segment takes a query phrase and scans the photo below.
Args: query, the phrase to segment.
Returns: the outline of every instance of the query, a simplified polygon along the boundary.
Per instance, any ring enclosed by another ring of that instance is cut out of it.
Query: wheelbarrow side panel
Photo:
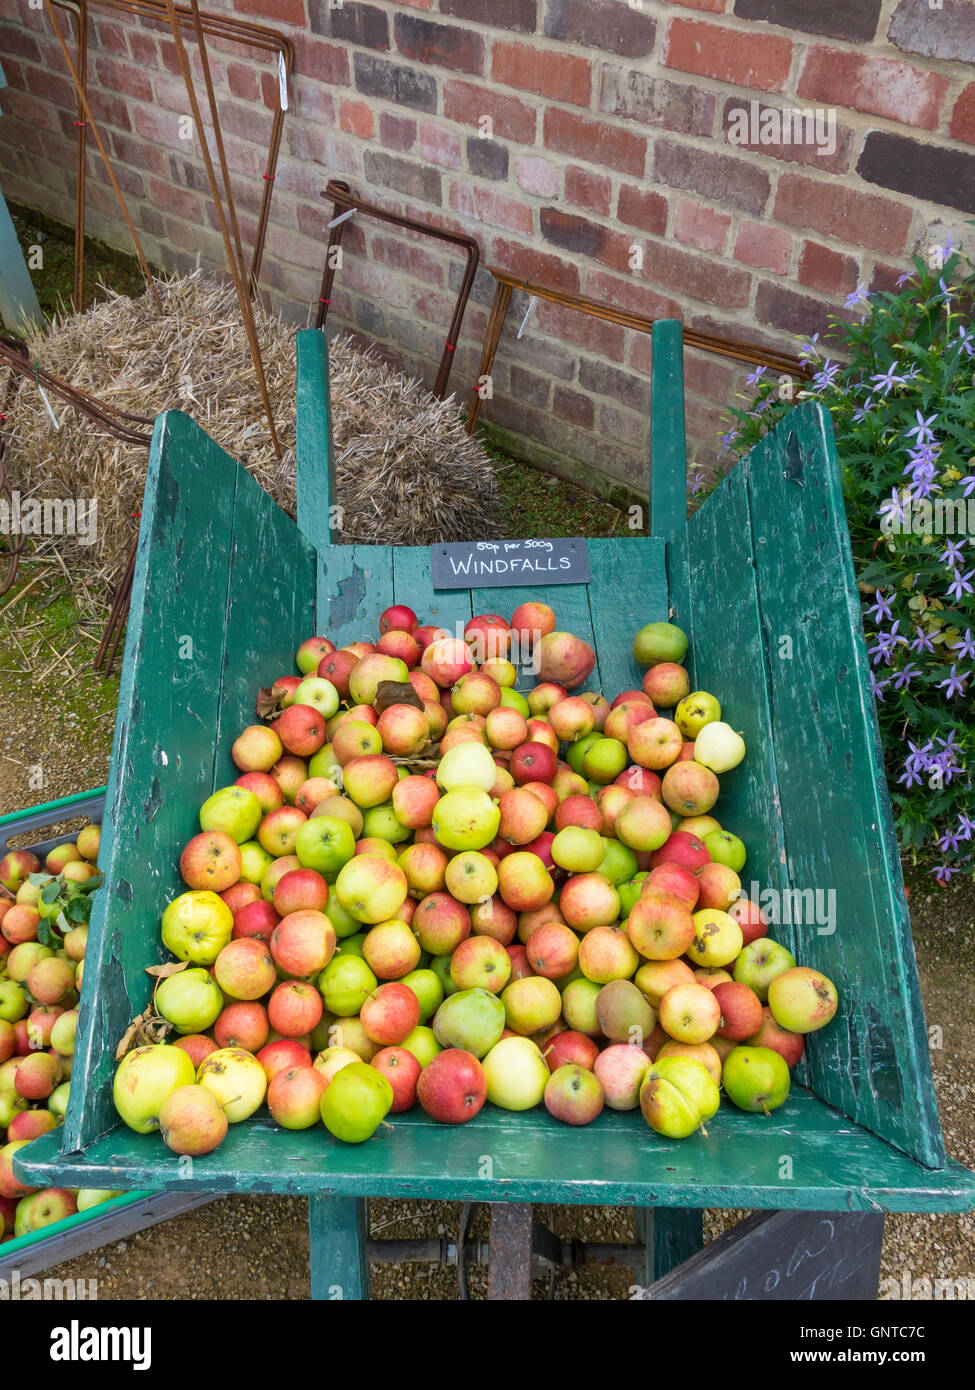
[[[822,970],[839,988],[841,1004],[835,1023],[808,1039],[808,1075],[817,1094],[853,1119],[932,1168],[945,1162],[909,918],[886,780],[832,425],[821,405],[800,405],[745,461],[767,666],[772,739],[790,882],[802,894],[802,924],[793,928],[800,962]]]
[[[194,828],[195,812],[212,791],[237,775],[225,749],[218,758],[219,736],[253,721],[253,688],[292,668],[296,644],[313,629],[314,555],[293,524],[259,486],[186,415],[170,411],[157,419],[149,461],[103,829],[106,888],[95,897],[85,969],[97,975],[97,988],[85,990],[74,1062],[86,1085],[73,1088],[61,1144],[65,1154],[80,1149],[117,1124],[111,1089],[116,1045],[130,1021],[145,1008],[153,991],[146,967],[169,958],[158,933],[158,907],[185,887],[178,870],[178,854]]]

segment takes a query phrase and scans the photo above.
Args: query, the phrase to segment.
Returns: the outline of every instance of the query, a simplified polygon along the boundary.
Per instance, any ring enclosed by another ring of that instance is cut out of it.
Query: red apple
[[[480,1063],[474,1055],[461,1049],[451,1048],[438,1053],[422,1071],[417,1086],[417,1096],[423,1109],[434,1119],[442,1123],[457,1124],[469,1121],[477,1115],[485,1103],[487,1091],[486,1079]]]
[[[553,1036],[542,1049],[543,1055],[550,1071],[554,1073],[559,1067],[567,1065],[576,1065],[592,1070],[600,1049],[595,1041],[578,1031],[567,1029]]]
[[[195,1069],[198,1069],[205,1058],[225,1044],[218,1044],[208,1036],[201,1034],[189,1034],[176,1039],[172,1045],[180,1048],[188,1054]]]
[[[385,1075],[393,1090],[394,1099],[389,1113],[401,1113],[411,1109],[416,1102],[418,1084],[423,1068],[415,1056],[402,1047],[396,1046],[389,1046],[376,1053],[370,1064]]]
[[[694,911],[701,891],[695,874],[675,861],[668,861],[651,869],[643,883],[641,890],[641,895],[663,896],[677,899],[690,912]]]
[[[682,956],[694,939],[696,930],[691,912],[677,899],[651,893],[642,896],[634,905],[627,920],[627,933],[638,953],[649,961],[673,960]]]
[[[712,992],[721,1009],[721,1018],[717,1031],[722,1037],[735,1042],[742,1042],[752,1037],[761,1028],[763,1020],[763,1006],[756,993],[746,985],[733,980],[715,985]]]
[[[379,623],[379,632],[384,635],[392,631],[402,631],[410,634],[417,627],[418,621],[417,615],[411,608],[404,604],[395,604],[385,609],[380,616]]]
[[[319,750],[325,741],[325,718],[319,711],[310,705],[294,704],[283,711],[271,727],[287,752],[298,757],[307,758]]]
[[[275,1122],[285,1128],[294,1130],[307,1129],[318,1123],[321,1118],[321,1100],[326,1088],[325,1079],[312,1065],[298,1067],[288,1067],[277,1072],[269,1083],[266,1098],[267,1105]]]
[[[311,1051],[296,1039],[286,1038],[278,1038],[262,1047],[255,1056],[264,1069],[269,1084],[279,1072],[291,1068],[299,1068],[312,1065]]]
[[[778,1024],[769,1008],[765,1006],[762,1010],[762,1023],[756,1032],[746,1040],[748,1046],[771,1048],[783,1057],[790,1069],[794,1067],[804,1055],[804,1036],[790,1031]]]
[[[271,1027],[286,1038],[298,1038],[311,1032],[321,1019],[323,1009],[322,998],[316,987],[302,981],[294,980],[282,983],[275,988],[267,1003],[268,1016]]]
[[[245,938],[260,938],[265,944],[269,944],[272,933],[281,917],[269,901],[262,899],[246,904],[235,913],[234,918],[233,935],[234,939]]]
[[[743,897],[727,908],[728,913],[739,925],[742,931],[743,945],[747,945],[752,941],[768,934],[769,919],[761,908],[753,900]]]
[[[335,930],[329,918],[319,911],[306,909],[293,912],[283,917],[275,928],[270,940],[270,953],[275,964],[282,973],[295,977],[306,978],[325,969],[334,954],[336,943]]]
[[[551,784],[557,772],[557,758],[555,753],[548,745],[535,741],[529,741],[520,745],[512,752],[509,770],[516,783],[520,785],[533,781]]]
[[[663,846],[652,854],[651,864],[653,868],[669,863],[675,863],[695,874],[712,860],[705,845],[695,836],[683,831],[674,831]]]
[[[403,757],[417,755],[430,740],[430,723],[425,713],[411,705],[395,704],[386,708],[379,717],[376,727],[384,750],[389,754]]]
[[[570,690],[582,684],[595,667],[595,653],[585,641],[567,632],[551,632],[542,637],[540,647],[539,676],[542,682],[552,681],[561,684]]]
[[[268,772],[282,754],[282,743],[277,733],[265,724],[256,724],[245,728],[232,745],[231,754],[234,763],[242,773]]]
[[[213,1025],[214,1038],[220,1048],[241,1048],[255,1055],[268,1042],[269,1024],[266,1010],[260,1003],[253,1001],[240,1001],[231,1004],[223,1009]]]
[[[360,1011],[360,1020],[369,1038],[383,1048],[401,1044],[420,1023],[420,1005],[416,995],[407,985],[395,981],[381,985],[369,994]]]
[[[434,955],[451,955],[456,949],[471,933],[471,920],[467,907],[456,900],[448,893],[439,891],[428,895],[418,903],[411,925],[420,947]]]
[[[208,890],[219,893],[235,884],[241,876],[241,856],[237,843],[229,836],[216,830],[195,835],[184,848],[180,857],[180,872],[188,887],[194,890]]]

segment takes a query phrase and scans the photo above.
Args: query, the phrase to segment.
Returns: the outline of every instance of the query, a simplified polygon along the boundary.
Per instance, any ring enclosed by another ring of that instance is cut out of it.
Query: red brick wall
[[[858,284],[888,287],[912,254],[950,229],[960,237],[975,206],[975,5],[967,0],[729,0],[407,0],[403,3],[297,0],[219,0],[209,6],[276,24],[296,42],[297,64],[274,198],[262,283],[282,310],[301,323],[317,297],[328,208],[318,196],[328,176],[342,176],[369,198],[478,235],[488,264],[652,314],[681,314],[689,324],[789,350],[795,334],[820,331]],[[521,341],[514,338],[524,304],[515,301],[484,418],[529,440],[528,451],[568,472],[598,470],[639,488],[646,477],[649,349],[640,336],[541,305]],[[171,40],[159,26],[134,26],[93,4],[91,98],[148,255],[165,265],[223,264],[222,244],[194,142],[179,136],[179,117],[188,110]],[[47,17],[20,0],[0,0],[0,52],[10,87],[0,95],[0,175],[7,196],[71,220],[74,182],[73,93]],[[460,268],[458,259],[365,222],[351,225],[334,298],[335,321],[353,326],[429,379],[440,351]],[[276,83],[267,57],[215,42],[211,50],[245,241],[252,239]],[[688,416],[692,457],[707,465],[716,458],[719,418],[743,377],[725,361],[688,354]],[[767,109],[822,107],[836,115],[836,149],[821,155],[810,145],[730,142],[736,112],[754,102],[759,120]],[[456,358],[453,385],[466,400],[473,383],[491,285],[480,276]],[[97,158],[89,156],[89,229],[122,247],[127,235]]]

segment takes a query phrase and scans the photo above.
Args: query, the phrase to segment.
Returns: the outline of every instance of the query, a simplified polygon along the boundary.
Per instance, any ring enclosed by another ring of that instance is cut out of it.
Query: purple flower
[[[958,335],[959,339],[959,346],[966,356],[971,357],[975,354],[975,346],[972,345],[975,340],[975,330],[972,329],[966,330],[964,325],[959,325]]]
[[[755,370],[746,380],[746,385],[753,386],[758,384],[761,378],[765,373],[767,369],[765,366],[758,366]]]
[[[962,836],[955,830],[946,830],[936,842],[938,848],[943,852],[951,851],[956,853]]]
[[[966,499],[970,497],[975,488],[975,474],[971,474],[961,479],[959,485]]]
[[[938,736],[936,740],[946,752],[956,755],[961,751],[959,746],[956,741],[956,731],[952,728],[946,737]]]
[[[967,542],[963,539],[959,541],[949,541],[945,550],[939,558],[940,562],[953,568],[961,565],[964,559],[962,549]]]
[[[869,650],[869,654],[874,657],[874,665],[879,664],[881,660],[886,660],[887,664],[891,664],[897,645],[906,645],[906,639],[898,635],[899,625],[899,620],[892,624],[890,631],[886,633],[882,631],[876,634],[876,645]]]
[[[930,426],[937,421],[939,417],[936,412],[925,420],[920,409],[916,410],[917,425],[907,432],[907,438],[915,437],[918,445],[935,443],[934,436]]]
[[[971,673],[967,671],[959,674],[957,665],[953,665],[947,678],[938,684],[937,688],[946,689],[946,698],[952,699],[963,692],[964,682]]]
[[[908,650],[920,654],[924,652],[933,654],[934,650],[932,639],[924,629],[919,627],[916,631],[915,639],[909,645]]]
[[[920,669],[912,663],[909,663],[902,668],[897,673],[894,680],[894,685],[897,690],[908,688],[912,679],[920,674]]]
[[[958,652],[960,659],[971,659],[975,660],[975,637],[970,629],[966,629],[965,636],[951,646],[950,650]]]
[[[881,528],[889,531],[902,529],[906,516],[905,504],[898,489],[893,488],[890,497],[882,502],[879,509],[879,514],[883,524]]]
[[[801,360],[807,360],[818,356],[818,342],[821,335],[817,332],[800,350],[800,356]]]
[[[847,298],[844,305],[845,309],[850,310],[860,304],[869,304],[869,296],[867,292],[867,286],[866,282],[861,282],[856,288]]]
[[[828,358],[822,368],[813,378],[811,385],[815,391],[824,391],[834,385],[834,379],[841,368],[839,363],[832,363]]]
[[[946,864],[942,864],[935,867],[932,872],[939,884],[943,886],[947,885],[951,878],[958,869]]]
[[[893,615],[890,606],[890,600],[884,595],[883,591],[879,590],[874,594],[875,601],[874,606],[867,610],[867,615],[881,621],[892,621]]]
[[[889,679],[878,681],[875,673],[871,671],[870,675],[872,687],[872,692],[876,701],[879,703],[884,703],[884,696],[883,692],[890,683]]]
[[[957,823],[959,834],[962,839],[967,841],[975,837],[975,822],[965,812],[959,814]]]
[[[973,588],[971,580],[975,574],[975,567],[963,575],[959,569],[953,570],[953,580],[947,591],[949,595],[960,601],[965,593],[973,593]]]
[[[899,288],[910,279],[912,278],[913,272],[908,271],[901,274],[895,282],[895,287]]]
[[[894,386],[906,384],[908,377],[897,375],[895,371],[896,364],[892,364],[885,373],[877,374],[870,378],[875,391],[882,389],[884,397],[889,396],[890,391]]]

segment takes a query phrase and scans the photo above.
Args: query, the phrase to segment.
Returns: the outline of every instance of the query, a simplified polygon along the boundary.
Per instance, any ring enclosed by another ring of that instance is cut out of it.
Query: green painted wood
[[[232,783],[240,773],[229,754],[233,741],[242,730],[256,721],[255,690],[295,671],[295,652],[303,639],[316,635],[314,599],[317,558],[314,548],[279,507],[270,503],[268,495],[245,469],[238,469],[234,475],[236,484],[234,522],[227,590],[224,647],[220,672],[221,687],[214,764],[214,789]]]
[[[665,537],[683,528],[687,513],[686,490],[686,452],[684,406],[682,323],[678,320],[660,320],[654,324],[652,335],[652,383],[651,454],[651,534]]]
[[[472,615],[470,590],[434,590],[432,583],[432,572],[429,546],[418,547],[397,547],[392,549],[394,601],[410,606],[417,614],[422,625],[438,625],[462,637],[463,627]]]
[[[21,334],[32,328],[40,328],[45,321],[8,207],[0,190],[0,317],[8,331]]]
[[[196,811],[219,781],[232,781],[233,765],[218,766],[214,733],[235,714],[240,727],[253,721],[254,687],[292,667],[295,647],[312,625],[314,553],[264,491],[186,415],[172,411],[157,419],[150,455],[123,666],[105,822],[109,827],[105,886],[94,903],[86,968],[97,975],[98,989],[84,991],[75,1060],[89,1084],[73,1088],[63,1132],[65,1147],[79,1147],[115,1124],[111,1087],[116,1041],[150,999],[152,982],[144,968],[167,958],[157,929],[163,905],[185,887],[177,869],[180,849],[197,828]]]
[[[835,931],[826,922],[795,929],[801,961],[824,971],[840,990],[841,1008],[834,1024],[810,1040],[808,1074],[817,1093],[862,1124],[925,1163],[936,1166],[945,1161],[907,909],[885,778],[831,423],[822,408],[811,402],[795,409],[749,457],[747,468],[760,604],[768,670],[771,734],[791,882],[801,892],[835,892]]]
[[[58,1135],[44,1136],[15,1158],[15,1170],[73,1186],[192,1188],[215,1191],[397,1197],[414,1199],[652,1206],[827,1210],[960,1211],[975,1208],[975,1175],[956,1163],[931,1171],[851,1121],[799,1087],[771,1117],[757,1117],[723,1106],[708,1124],[708,1134],[673,1142],[654,1135],[638,1113],[604,1113],[582,1132],[560,1124],[541,1109],[515,1114],[488,1105],[472,1122],[447,1129],[416,1110],[394,1117],[365,1144],[343,1145],[321,1129],[294,1133],[277,1128],[266,1114],[233,1126],[217,1151],[195,1161],[186,1175],[156,1135],[139,1136],[119,1126],[78,1153],[58,1154]],[[783,1178],[782,1155],[793,1156],[793,1177]],[[483,1177],[485,1153],[492,1157],[492,1177]]]
[[[368,1226],[367,1203],[364,1198],[332,1196],[311,1196],[309,1200],[309,1256],[311,1296],[314,1300],[345,1301],[369,1300],[369,1269],[367,1255]]]
[[[645,1259],[641,1280],[644,1287],[665,1276],[694,1256],[703,1248],[703,1212],[696,1208],[643,1207],[636,1210],[636,1240],[644,1246]]]
[[[721,791],[714,813],[722,825],[744,840],[748,856],[741,878],[747,892],[753,882],[781,891],[786,885],[785,858],[766,690],[766,663],[750,531],[746,479],[743,470],[735,469],[669,544],[675,623],[684,628],[690,639],[687,661],[694,687],[716,694],[722,703],[722,717],[744,735],[748,752],[744,764],[720,778]],[[791,950],[794,944],[789,929],[771,933]]]
[[[625,690],[640,687],[643,673],[631,654],[634,633],[647,622],[667,620],[668,600],[665,544],[662,540],[633,537],[624,539],[598,539],[587,542],[592,579],[588,592],[592,630],[596,636],[600,687],[610,701]]]
[[[317,623],[320,635],[326,636],[339,646],[358,640],[374,641],[378,630],[378,620],[381,612],[393,603],[393,579],[392,548],[387,546],[337,545],[319,551],[317,598]]]
[[[324,333],[318,330],[302,330],[296,336],[297,375],[296,446],[297,516],[299,528],[317,549],[339,539],[332,534],[333,509],[335,502],[333,461],[333,444],[328,349]]]

